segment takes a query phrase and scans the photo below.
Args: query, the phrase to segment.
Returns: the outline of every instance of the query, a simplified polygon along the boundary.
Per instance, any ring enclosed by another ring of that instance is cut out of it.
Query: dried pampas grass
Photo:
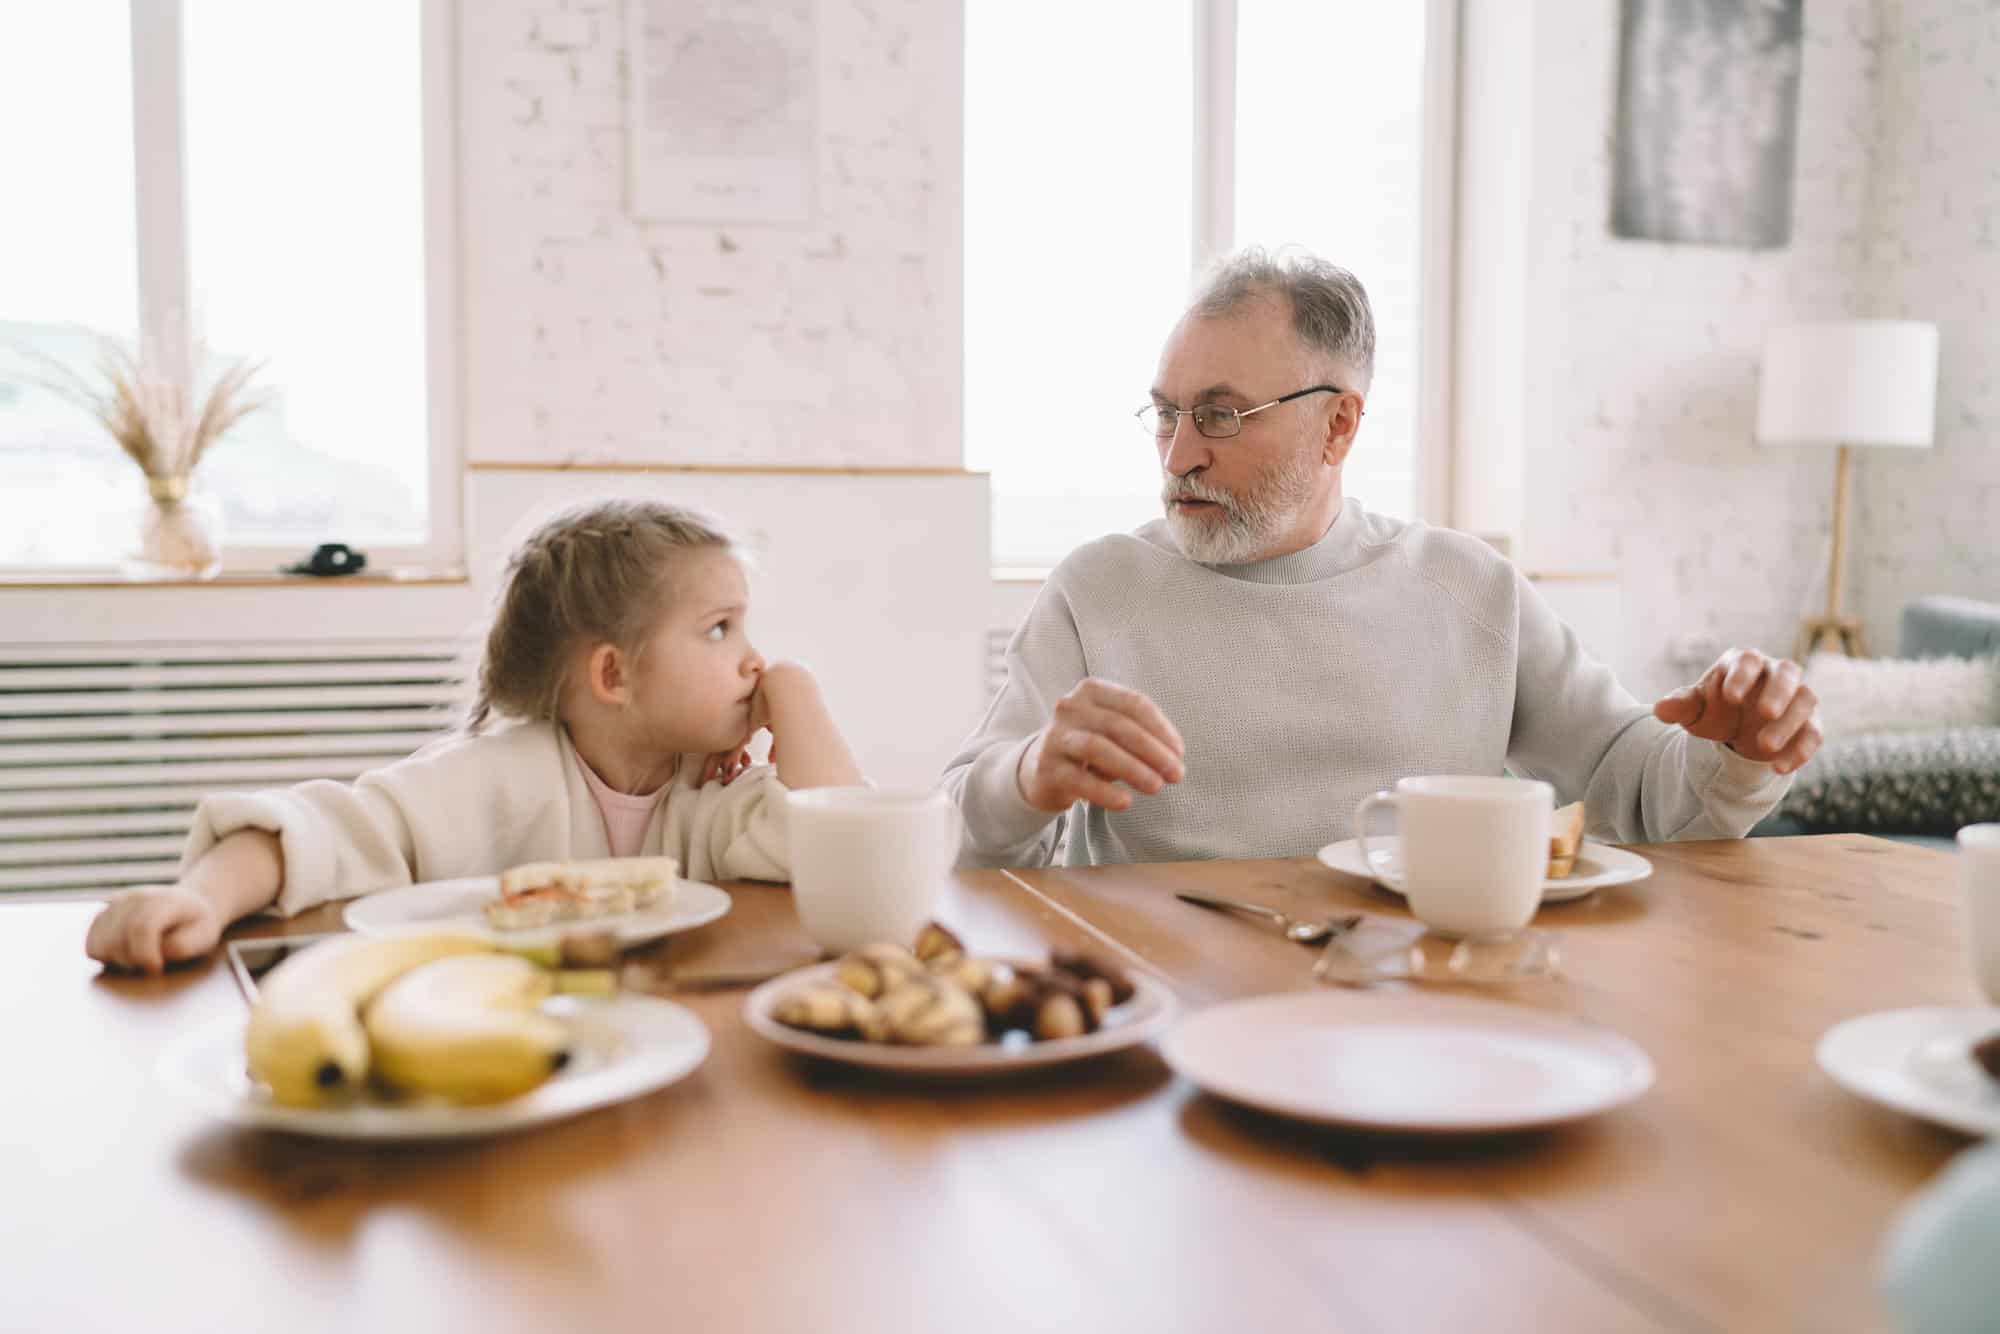
[[[229,360],[199,394],[151,359],[133,352],[112,338],[99,336],[99,385],[59,360],[33,349],[20,349],[45,370],[35,382],[85,411],[103,426],[121,448],[150,480],[186,479],[217,440],[247,416],[269,405],[269,393],[250,384],[263,365],[244,359]]]

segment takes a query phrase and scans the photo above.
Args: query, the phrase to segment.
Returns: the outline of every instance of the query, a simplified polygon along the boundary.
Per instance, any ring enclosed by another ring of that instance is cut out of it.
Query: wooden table
[[[1977,999],[1959,952],[1948,856],[1864,837],[1646,847],[1654,877],[1542,915],[1564,934],[1567,983],[1522,993],[1619,1029],[1648,1049],[1660,1080],[1643,1100],[1590,1124],[1496,1142],[1404,1141],[1300,1127],[1223,1105],[1174,1078],[1150,1049],[1007,1085],[924,1086],[800,1063],[767,1047],[740,1022],[741,993],[681,995],[714,1031],[710,1060],[681,1084],[620,1107],[503,1140],[427,1147],[340,1146],[235,1130],[205,1120],[163,1094],[152,1067],[168,1041],[241,1005],[225,967],[211,963],[160,979],[105,978],[80,952],[92,905],[15,905],[0,912],[0,950],[14,1044],[1,1131],[0,1328],[30,1330],[869,1330],[1749,1330],[1879,1328],[1874,1262],[1887,1221],[1964,1141],[1847,1097],[1813,1067],[1812,1045],[1833,1022],[1870,1010]],[[1393,916],[1395,900],[1306,860],[961,874],[943,915],[978,947],[998,953],[1095,942],[1156,967],[1188,1005],[1310,985],[1312,951],[1172,899],[1172,888],[1196,886],[1305,910],[1346,903]],[[804,955],[786,891],[738,885],[732,915],[665,948],[672,965],[722,967]],[[328,929],[323,910],[264,931]],[[1330,1000],[1365,1008],[1373,992],[1328,991]]]

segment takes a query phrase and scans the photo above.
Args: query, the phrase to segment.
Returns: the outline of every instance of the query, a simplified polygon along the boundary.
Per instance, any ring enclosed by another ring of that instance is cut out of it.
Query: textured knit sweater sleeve
[[[1062,833],[1064,818],[1031,807],[1021,795],[1016,774],[1024,752],[1052,715],[1055,704],[1090,673],[1073,611],[1061,581],[1051,580],[1042,591],[1006,650],[1007,680],[978,727],[946,769],[941,783],[957,804],[965,825],[960,863],[971,866],[1043,865],[1050,861]]]
[[[665,801],[658,822],[662,828],[661,849],[679,860],[686,878],[704,881],[736,879],[787,882],[791,879],[785,798],[787,791],[770,765],[752,767],[726,786],[719,781],[699,784],[703,756],[682,756],[679,774]]]
[[[482,735],[445,737],[402,761],[367,772],[351,783],[317,780],[270,791],[216,794],[201,801],[181,860],[183,873],[219,839],[244,827],[266,830],[280,838],[284,880],[274,909],[289,916],[322,902],[424,881],[491,873],[516,862],[574,854],[564,761],[554,728],[529,724]]]
[[[323,902],[420,882],[490,874],[530,861],[599,858],[611,855],[603,820],[582,777],[581,764],[558,727],[534,723],[505,726],[483,735],[446,737],[403,760],[366,773],[350,783],[318,780],[282,789],[212,795],[201,802],[182,859],[183,873],[221,838],[244,827],[270,831],[280,840],[285,875],[274,911],[290,916]],[[783,785],[769,766],[754,767],[730,784],[698,784],[702,756],[686,756],[648,831],[643,854],[673,856],[689,879],[789,880]]]
[[[1491,547],[1467,535],[1370,514],[1352,499],[1317,545],[1267,561],[1219,568],[1187,560],[1162,521],[1085,545],[1058,565],[1007,651],[1007,683],[942,779],[966,821],[961,861],[969,865],[1046,864],[1060,841],[1071,864],[1304,856],[1352,834],[1352,814],[1365,796],[1408,775],[1522,773],[1549,780],[1565,801],[1587,800],[1592,833],[1623,841],[1739,836],[1781,797],[1788,783],[1771,769],[1658,722],[1588,654],[1525,578]],[[1185,740],[1185,778],[1118,811],[1078,802],[1058,819],[1026,805],[1015,778],[1023,754],[1060,699],[1089,675],[1148,695]]]
[[[1584,800],[1594,835],[1623,842],[1740,837],[1781,799],[1790,784],[1772,768],[1662,722],[1619,685],[1608,668],[1591,657],[1534,588],[1518,571],[1515,575],[1518,645],[1516,700],[1507,761],[1516,772],[1550,781],[1563,801]]]

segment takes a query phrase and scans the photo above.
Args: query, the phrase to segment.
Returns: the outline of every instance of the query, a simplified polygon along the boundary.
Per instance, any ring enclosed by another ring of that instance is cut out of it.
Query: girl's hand
[[[752,697],[750,723],[753,731],[768,731],[772,737],[767,752],[767,761],[775,767],[778,762],[779,731],[775,718],[793,700],[818,699],[817,681],[803,664],[781,660],[767,666]]]
[[[226,924],[216,906],[200,895],[178,885],[127,890],[110,902],[91,924],[86,937],[86,954],[116,969],[162,973],[167,964],[199,957],[214,949]]]
[[[719,782],[725,786],[729,785],[750,766],[751,760],[748,750],[739,748],[735,751],[711,754],[705,761],[698,786],[705,786],[712,782]]]
[[[753,737],[756,732],[767,730],[771,727],[773,693],[782,693],[784,686],[784,675],[781,671],[774,680],[772,671],[768,668],[761,676],[751,699],[749,723]]]
[[[864,781],[858,765],[829,712],[820,685],[809,669],[797,662],[781,661],[766,665],[751,702],[751,727],[768,730],[772,738],[769,759],[780,783],[791,789],[858,784]]]

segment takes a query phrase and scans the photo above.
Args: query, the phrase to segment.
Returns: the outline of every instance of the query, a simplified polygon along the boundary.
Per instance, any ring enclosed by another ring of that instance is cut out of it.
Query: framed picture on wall
[[[696,222],[805,223],[811,218],[817,145],[818,44],[814,18],[815,0],[625,0],[628,209],[635,218]]]
[[[1612,228],[1619,237],[1755,248],[1781,247],[1790,241],[1803,0],[1623,0]]]

